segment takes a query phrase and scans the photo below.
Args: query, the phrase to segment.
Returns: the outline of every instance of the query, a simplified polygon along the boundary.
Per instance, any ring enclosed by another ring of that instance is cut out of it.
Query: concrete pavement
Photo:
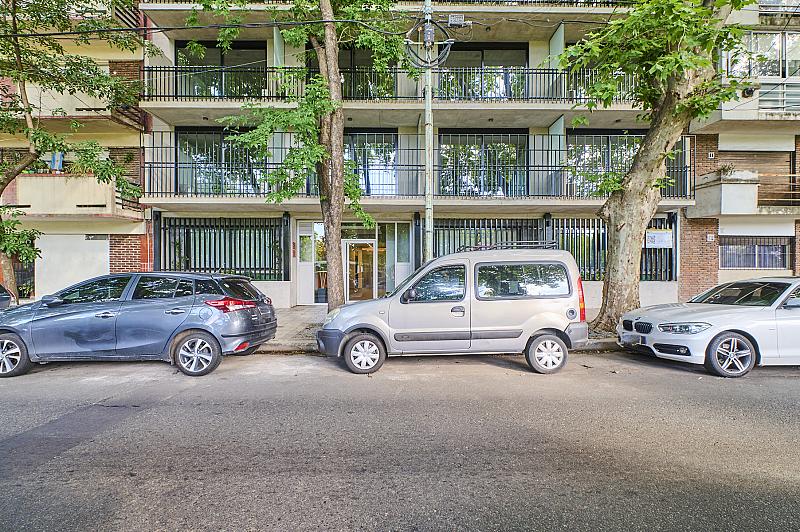
[[[529,372],[522,357],[442,357],[390,359],[373,377],[351,375],[330,358],[271,355],[227,358],[214,374],[191,380],[163,363],[50,364],[19,378],[0,381],[0,530],[262,530],[437,529],[460,530],[540,529],[597,530],[767,530],[800,528],[800,469],[797,465],[800,369],[763,367],[739,381],[714,378],[693,367],[624,354],[574,355],[563,372],[546,377]]]

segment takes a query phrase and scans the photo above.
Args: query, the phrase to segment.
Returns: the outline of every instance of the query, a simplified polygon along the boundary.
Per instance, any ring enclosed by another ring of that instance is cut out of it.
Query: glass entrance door
[[[346,288],[346,302],[368,300],[376,297],[376,275],[377,265],[375,249],[377,243],[373,240],[345,240],[343,244]]]

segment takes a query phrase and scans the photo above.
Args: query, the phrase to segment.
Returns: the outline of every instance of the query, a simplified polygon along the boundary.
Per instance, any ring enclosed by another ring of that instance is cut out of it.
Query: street
[[[36,368],[26,376],[0,380],[0,528],[4,530],[135,530],[474,529],[774,530],[800,528],[800,423],[800,368],[758,368],[744,379],[726,380],[709,376],[700,368],[622,353],[574,354],[563,372],[549,376],[530,373],[522,356],[392,358],[373,376],[354,376],[333,360],[310,356],[258,355],[226,358],[215,374],[191,379],[164,363],[121,363],[53,364]]]

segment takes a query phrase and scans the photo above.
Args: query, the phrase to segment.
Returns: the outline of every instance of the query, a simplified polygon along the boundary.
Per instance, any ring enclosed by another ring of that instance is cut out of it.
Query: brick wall
[[[800,220],[795,220],[795,237],[794,262],[793,269],[795,275],[800,275]]]
[[[119,273],[135,271],[152,271],[153,267],[152,260],[152,224],[148,223],[147,234],[139,235],[110,235],[109,251],[110,269],[110,273]]]
[[[687,219],[684,214],[681,219],[680,248],[679,300],[685,301],[705,290],[716,285],[718,281],[719,259],[719,224],[717,219]],[[713,234],[713,241],[709,242],[706,235]]]
[[[132,61],[109,61],[109,70],[111,75],[133,80],[140,80],[141,70],[143,63],[141,60],[134,60]]]
[[[717,170],[719,165],[718,135],[697,135],[695,138],[695,155],[696,159],[695,164],[696,175],[699,177]],[[714,153],[714,159],[708,159],[709,153]]]
[[[126,147],[122,148],[118,147],[116,148],[109,148],[109,157],[117,164],[125,168],[125,176],[132,182],[141,185],[141,173],[140,169],[141,157],[141,149],[137,147]]]

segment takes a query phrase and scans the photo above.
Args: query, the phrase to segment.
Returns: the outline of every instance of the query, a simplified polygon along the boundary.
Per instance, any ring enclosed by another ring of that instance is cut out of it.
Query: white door
[[[345,239],[343,243],[343,262],[345,273],[345,297],[347,302],[373,299],[377,297],[377,248],[376,241],[371,239]]]
[[[782,363],[787,361],[785,359],[796,359],[800,364],[800,288],[796,288],[787,301],[780,307],[776,311],[776,322],[778,346],[778,353],[782,360]]]

